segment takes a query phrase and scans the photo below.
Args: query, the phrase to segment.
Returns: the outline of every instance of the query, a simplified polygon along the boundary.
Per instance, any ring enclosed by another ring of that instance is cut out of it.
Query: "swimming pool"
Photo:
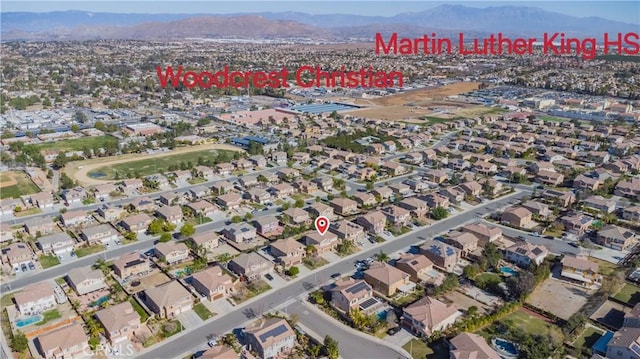
[[[496,338],[492,340],[493,346],[500,355],[507,358],[517,358],[519,353],[519,352],[515,344],[500,338]]]
[[[383,310],[385,311],[381,311],[377,313],[376,314],[378,319],[382,321],[385,321],[387,317],[387,310]]]
[[[14,323],[17,328],[20,328],[28,326],[39,322],[42,320],[42,316],[38,315],[34,316],[33,316],[18,320]]]
[[[95,301],[90,303],[89,306],[90,307],[100,306],[100,305],[109,300],[109,295],[106,295],[102,297]]]
[[[506,266],[502,266],[500,270],[505,275],[511,276],[515,276],[519,273],[517,271],[511,268]]]

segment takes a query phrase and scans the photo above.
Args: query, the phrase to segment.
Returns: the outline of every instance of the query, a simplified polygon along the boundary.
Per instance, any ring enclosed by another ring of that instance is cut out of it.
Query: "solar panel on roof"
[[[377,304],[378,302],[378,300],[374,298],[369,298],[360,304],[360,308],[363,310],[365,310]]]
[[[265,342],[268,338],[272,337],[276,337],[281,334],[285,333],[287,331],[287,327],[283,324],[280,325],[262,334],[259,338],[261,342]]]
[[[539,248],[536,248],[532,250],[533,253],[537,255],[541,254],[542,252],[543,251]]]
[[[367,284],[364,282],[362,281],[352,286],[347,289],[346,290],[347,293],[354,294],[366,289],[368,289]]]
[[[446,250],[446,256],[451,256],[455,255],[455,251],[450,247],[447,247]]]

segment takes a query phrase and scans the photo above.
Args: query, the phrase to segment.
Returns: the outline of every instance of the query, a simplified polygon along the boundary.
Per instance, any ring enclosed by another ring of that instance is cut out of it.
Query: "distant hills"
[[[639,32],[639,24],[628,24],[596,17],[581,18],[524,6],[505,6],[478,8],[459,5],[442,5],[425,11],[404,13],[388,17],[335,14],[331,15],[315,15],[297,12],[229,14],[222,15],[202,14],[136,14],[96,13],[81,11],[67,11],[42,13],[10,12],[0,13],[2,38],[6,40],[119,39],[176,39],[194,37],[223,38],[235,37],[252,38],[306,38],[322,40],[342,40],[352,38],[372,39],[376,32],[390,33],[395,31],[405,36],[417,36],[425,33],[436,32],[440,37],[459,32],[477,35],[500,32],[513,36],[540,36],[545,32],[563,32],[571,36],[596,36],[600,39],[604,32]]]

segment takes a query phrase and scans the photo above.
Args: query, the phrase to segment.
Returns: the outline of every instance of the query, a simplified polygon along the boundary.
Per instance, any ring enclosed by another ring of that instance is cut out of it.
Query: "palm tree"
[[[110,270],[109,265],[104,259],[100,258],[98,259],[97,259],[93,267],[95,268],[93,269],[98,269],[102,271],[105,276],[108,275]]]
[[[384,263],[385,263],[390,259],[388,255],[381,250],[380,251],[380,252],[374,255],[374,258],[378,261]]]
[[[86,322],[89,333],[91,337],[97,338],[102,334],[104,334],[104,328],[92,317],[88,318],[87,318]]]

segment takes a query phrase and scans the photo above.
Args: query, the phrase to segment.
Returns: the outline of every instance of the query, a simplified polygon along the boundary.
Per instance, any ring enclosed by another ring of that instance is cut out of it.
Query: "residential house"
[[[282,239],[271,243],[269,247],[270,253],[274,258],[275,256],[277,262],[281,264],[286,268],[297,265],[301,263],[306,253],[305,246],[293,238]]]
[[[460,187],[468,196],[470,196],[474,197],[479,196],[482,192],[482,185],[476,181],[470,181],[461,184]]]
[[[358,209],[357,202],[347,198],[343,198],[335,198],[330,201],[330,206],[334,208],[335,213],[345,216],[358,213]]]
[[[552,189],[546,189],[540,193],[540,196],[550,203],[566,208],[575,202],[576,198],[574,193],[570,191],[563,191]]]
[[[136,193],[144,188],[143,180],[135,178],[133,179],[127,179],[121,182],[119,187],[121,191],[125,194],[130,195],[136,194]]]
[[[48,192],[38,192],[40,193],[32,194],[30,198],[32,205],[37,207],[41,209],[49,209],[53,208],[54,204],[54,200],[52,194]]]
[[[393,190],[391,188],[387,186],[382,186],[384,187],[378,187],[374,189],[371,193],[378,198],[382,202],[388,201],[392,199],[394,195],[394,194]]]
[[[210,189],[205,186],[197,186],[189,189],[186,194],[191,200],[197,200],[205,197],[209,195]]]
[[[336,218],[333,207],[324,204],[319,202],[315,202],[308,207],[307,210],[312,218],[316,218],[320,216],[324,216],[330,220],[332,220]]]
[[[88,338],[80,321],[74,321],[72,324],[56,328],[38,336],[34,340],[34,344],[40,355],[46,359],[70,358],[81,357],[86,353],[91,351],[88,344]]]
[[[610,359],[635,359],[640,358],[640,351],[638,347],[640,344],[640,328],[624,326],[614,333],[612,337],[609,341],[606,347],[606,353],[601,354],[606,354],[605,358]],[[603,358],[601,355],[596,358]]]
[[[294,181],[293,188],[294,188],[300,192],[309,194],[318,191],[318,187],[316,183],[306,180],[302,179],[295,182]]]
[[[229,293],[233,291],[236,283],[236,280],[226,273],[223,270],[220,266],[212,266],[204,270],[196,273],[192,275],[191,284],[198,293],[211,301],[220,298],[224,297]]]
[[[362,226],[365,230],[374,234],[381,234],[385,229],[387,221],[387,216],[383,212],[379,211],[374,211],[361,216],[356,219],[356,223]]]
[[[622,218],[625,220],[634,222],[640,222],[640,206],[633,206],[629,207],[623,208]]]
[[[150,265],[149,261],[138,252],[131,252],[121,256],[115,260],[113,265],[114,273],[122,280],[127,279],[131,277],[137,276],[141,276],[145,275],[150,272]]]
[[[582,190],[595,191],[604,183],[596,178],[588,177],[583,174],[579,174],[573,181],[573,188],[575,189]]]
[[[192,309],[193,303],[193,298],[190,292],[177,281],[174,280],[158,286],[147,289],[144,292],[144,296],[147,307],[162,318],[174,318],[179,314],[184,313]]]
[[[243,253],[229,262],[228,268],[239,276],[241,276],[249,280],[254,280],[268,273],[272,272],[274,267],[273,263],[269,261],[255,252]]]
[[[524,241],[523,243],[515,244],[505,249],[505,260],[516,264],[522,267],[527,268],[533,263],[540,265],[549,254],[549,250],[545,246],[532,244]]]
[[[203,178],[207,180],[209,180],[213,178],[215,174],[214,170],[210,167],[209,167],[201,165],[195,167],[195,169],[199,175]]]
[[[102,202],[110,199],[111,195],[112,192],[117,191],[118,188],[114,184],[108,183],[107,184],[103,184],[97,185],[93,188],[93,194],[96,200]]]
[[[421,254],[416,254],[406,253],[399,256],[401,257],[395,261],[395,266],[402,271],[410,275],[410,279],[415,282],[419,282],[427,273],[433,269],[433,263],[425,256]]]
[[[260,188],[252,188],[247,191],[247,194],[252,202],[259,204],[265,204],[270,202],[273,200],[271,194],[265,190]]]
[[[160,242],[155,246],[154,251],[155,256],[159,259],[165,262],[169,265],[177,264],[185,261],[189,259],[190,250],[184,243],[180,242]]]
[[[189,210],[194,216],[203,216],[207,217],[212,215],[216,212],[216,207],[211,203],[205,200],[199,200],[194,202],[188,203],[186,206]]]
[[[261,319],[244,328],[244,339],[249,347],[258,353],[259,358],[269,359],[286,358],[292,352],[296,345],[297,335],[285,319],[276,317]]]
[[[398,203],[398,206],[405,209],[409,211],[412,216],[420,218],[426,216],[429,210],[429,207],[426,201],[424,201],[416,197],[410,197],[404,199]]]
[[[253,175],[246,175],[239,178],[238,181],[241,186],[245,188],[251,188],[258,185],[259,184],[258,177],[259,176]]]
[[[101,270],[97,269],[93,269],[90,267],[78,267],[70,270],[67,275],[66,279],[70,287],[79,295],[84,295],[107,287],[104,276]]]
[[[117,231],[109,224],[101,224],[101,225],[90,227],[84,228],[81,230],[80,237],[91,245],[96,244],[103,244],[107,243],[111,241],[116,241],[119,235]]]
[[[276,172],[276,174],[281,180],[285,181],[292,182],[297,179],[300,175],[300,174],[297,170],[290,168],[282,168]]]
[[[482,175],[493,176],[498,170],[498,168],[496,164],[480,160],[474,163],[472,167],[474,171]]]
[[[598,230],[596,238],[596,243],[600,245],[618,250],[624,250],[637,243],[637,235],[632,231],[625,228],[614,225],[607,225],[599,230]]]
[[[167,192],[162,194],[158,197],[158,201],[162,204],[166,206],[169,206],[177,204],[180,200],[182,196],[179,193],[175,192]]]
[[[282,184],[277,184],[271,187],[271,191],[275,197],[275,198],[282,199],[288,198],[296,192],[295,188],[290,184],[288,183],[280,183]]]
[[[183,219],[183,214],[181,206],[165,206],[157,209],[156,212],[156,216],[162,219],[171,224],[178,225],[182,223]]]
[[[56,300],[54,291],[51,284],[45,281],[44,281],[26,285],[22,290],[14,294],[14,300],[17,309],[23,316],[30,315],[40,314],[56,306]]]
[[[237,243],[241,243],[245,241],[249,241],[254,239],[257,235],[256,228],[246,223],[235,223],[227,226],[223,229],[222,234],[227,240],[233,241]]]
[[[233,209],[237,208],[241,205],[242,201],[242,197],[240,194],[236,193],[230,193],[222,195],[221,195],[216,198],[216,203],[224,209]]]
[[[141,318],[140,316],[129,301],[124,301],[124,302],[99,310],[95,313],[95,317],[104,329],[104,334],[112,345],[122,342],[128,339],[132,339],[141,328],[140,324]]]
[[[462,227],[462,231],[470,233],[475,235],[479,239],[479,243],[482,247],[487,243],[494,242],[502,238],[503,234],[501,229],[495,226],[487,225],[478,222],[465,225]]]
[[[339,243],[338,237],[335,233],[328,231],[323,235],[321,235],[315,230],[311,230],[306,233],[304,239],[306,245],[312,245],[315,247],[316,253],[321,254],[329,252],[335,249]]]
[[[332,222],[330,226],[329,231],[337,235],[340,241],[350,241],[354,243],[358,243],[365,238],[365,232],[362,226],[352,222],[344,220],[340,220],[342,221]]]
[[[311,220],[308,212],[300,208],[294,208],[290,208],[283,212],[283,221],[287,223],[292,224],[297,226],[304,225],[311,223]]]
[[[115,206],[105,205],[101,205],[97,210],[98,215],[102,217],[106,221],[110,222],[112,221],[116,221],[122,217],[127,211],[121,207]]]
[[[150,212],[155,211],[157,205],[156,204],[153,200],[148,197],[139,197],[135,198],[131,201],[129,207],[130,205],[131,210],[136,211],[141,211]]]
[[[460,250],[441,241],[431,239],[426,241],[420,248],[420,253],[424,255],[433,262],[434,266],[442,269],[448,272],[453,272],[453,271],[461,256]]]
[[[424,178],[428,181],[433,182],[439,184],[446,182],[449,178],[448,174],[445,172],[441,170],[431,169],[432,170],[427,170],[424,174]]]
[[[234,189],[234,188],[233,184],[226,180],[221,180],[223,181],[218,181],[213,183],[210,187],[213,193],[217,195],[221,195],[231,193]]]
[[[628,180],[622,180],[617,183],[614,193],[616,195],[625,197],[633,199],[640,199],[640,178],[632,178]]]
[[[211,252],[219,246],[219,236],[213,231],[208,231],[202,233],[194,234],[189,240],[194,246],[194,248],[201,248],[206,253]]]
[[[433,208],[442,207],[446,209],[449,208],[450,202],[448,198],[441,195],[437,193],[431,193],[424,196],[419,197],[419,199],[423,200],[428,203],[429,208]]]
[[[71,189],[65,190],[62,193],[62,197],[68,205],[81,204],[87,196],[86,190],[82,187],[77,186]]]
[[[536,173],[536,181],[540,183],[549,185],[556,186],[560,185],[564,180],[564,175],[560,173],[549,171],[542,170],[542,171]]]
[[[602,284],[602,275],[599,274],[599,264],[590,261],[584,257],[582,257],[571,255],[565,255],[562,261],[562,267],[561,276],[572,281],[574,281],[586,286],[593,287],[600,287]]]
[[[287,153],[282,151],[279,151],[271,153],[270,157],[271,161],[276,162],[276,164],[281,165],[286,165],[287,163]]]
[[[373,194],[365,192],[357,192],[357,193],[353,195],[353,199],[357,202],[360,207],[365,207],[363,208],[375,206],[377,203],[376,197]]]
[[[401,319],[401,325],[414,334],[422,338],[428,338],[436,331],[440,332],[452,325],[461,314],[453,304],[446,304],[432,297],[426,296],[403,309],[403,313]]]
[[[262,155],[252,155],[247,159],[253,163],[255,167],[260,168],[265,168],[267,164],[266,158]]]
[[[140,213],[124,218],[120,223],[123,228],[128,231],[140,234],[145,232],[153,220],[150,216],[144,213]]]
[[[437,195],[447,200],[452,203],[457,204],[461,203],[465,198],[466,194],[463,189],[459,186],[451,186],[453,187],[448,187],[438,191]]]
[[[226,176],[231,174],[234,170],[234,166],[230,163],[220,163],[215,165],[215,169],[216,173],[222,176]]]
[[[84,211],[79,210],[77,211],[69,211],[64,213],[60,215],[61,223],[66,227],[73,227],[82,225],[92,221],[93,217]]]
[[[501,222],[509,225],[513,227],[524,228],[529,228],[534,223],[532,217],[532,212],[526,208],[522,206],[513,206],[515,207],[510,207],[504,210],[501,216]]]
[[[449,340],[450,359],[469,359],[473,358],[482,359],[501,359],[502,357],[486,342],[485,338],[477,334],[464,332]]]
[[[611,213],[615,211],[616,207],[616,200],[608,200],[601,196],[591,196],[583,201],[583,205],[588,208],[589,208],[606,213]]]
[[[329,177],[317,177],[313,179],[312,178],[311,182],[316,183],[320,189],[321,189],[326,192],[331,192],[333,189],[333,179]]]
[[[410,211],[406,209],[395,205],[391,205],[382,209],[382,213],[384,213],[389,223],[395,226],[405,226],[409,224],[411,220],[411,216]]]
[[[364,280],[358,280],[351,278],[343,280],[337,280],[330,290],[331,296],[331,305],[339,311],[348,315],[353,309],[358,309],[366,315],[371,315],[380,310],[384,304],[374,297],[373,290],[371,286]]]
[[[276,232],[280,227],[280,221],[274,216],[265,216],[254,219],[252,223],[256,228],[256,232],[264,236],[267,236]]]
[[[415,288],[415,284],[410,281],[410,274],[406,273],[401,270],[386,263],[374,262],[364,273],[364,279],[373,289],[375,291],[386,297],[390,297],[394,295],[399,291],[405,293],[411,292]]]
[[[37,237],[42,235],[46,235],[54,232],[58,227],[55,223],[53,217],[40,217],[28,219],[24,222],[24,226],[26,231],[29,235]]]
[[[478,237],[471,233],[467,232],[451,231],[443,239],[444,242],[460,250],[461,256],[465,257],[469,255],[477,250],[479,241]]]
[[[75,242],[66,232],[62,232],[53,234],[39,238],[37,242],[38,247],[42,250],[44,254],[48,254],[63,255],[73,251]]]
[[[560,222],[564,225],[566,231],[577,235],[581,235],[585,233],[589,229],[593,223],[594,218],[579,213],[575,213],[566,215],[560,218]]]
[[[533,217],[536,217],[542,220],[548,219],[553,213],[550,209],[548,205],[540,202],[529,200],[522,204],[522,206],[531,212]]]
[[[14,242],[5,247],[1,249],[2,257],[2,263],[11,266],[17,272],[23,265],[28,265],[35,260],[35,256],[28,244],[20,242]]]

